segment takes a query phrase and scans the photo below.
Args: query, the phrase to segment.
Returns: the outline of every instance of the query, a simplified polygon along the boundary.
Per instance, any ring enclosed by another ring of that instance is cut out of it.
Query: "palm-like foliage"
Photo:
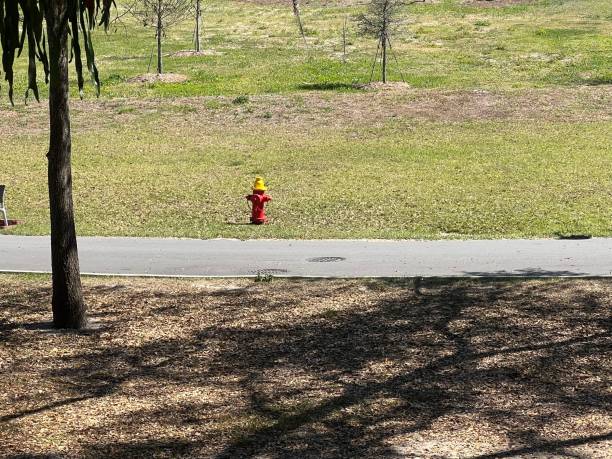
[[[31,90],[36,99],[39,99],[37,80],[37,60],[41,63],[45,76],[45,82],[48,82],[49,70],[48,54],[44,23],[53,0],[0,0],[0,43],[2,47],[2,65],[9,88],[9,98],[13,104],[13,82],[14,78],[13,67],[15,57],[20,55],[27,39],[29,65],[28,66],[28,86],[25,94],[26,100]],[[98,92],[99,90],[99,80],[94,58],[94,52],[91,36],[91,31],[97,23],[107,28],[110,20],[110,10],[115,0],[66,0],[67,5],[59,27],[69,27],[72,52],[80,93],[84,85],[81,45],[84,47],[86,64]]]

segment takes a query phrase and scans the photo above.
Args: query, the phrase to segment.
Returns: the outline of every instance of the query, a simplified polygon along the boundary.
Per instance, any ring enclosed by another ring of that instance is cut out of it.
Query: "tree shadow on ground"
[[[612,77],[608,76],[602,76],[600,77],[594,77],[585,79],[581,79],[579,83],[590,86],[611,85],[612,83]]]
[[[540,268],[523,268],[515,270],[477,271],[466,271],[462,273],[467,276],[482,277],[493,278],[497,277],[506,278],[516,277],[517,278],[531,278],[529,277],[537,278],[548,277],[552,278],[557,277],[583,277],[589,275],[587,273],[579,271],[559,270],[544,270]]]
[[[140,397],[156,401],[129,411],[129,418],[117,416],[80,431],[81,456],[100,457],[159,456],[256,457],[427,457],[419,445],[428,442],[435,445],[437,431],[471,442],[477,433],[459,433],[463,427],[489,426],[484,435],[505,439],[498,444],[494,441],[460,457],[509,457],[539,453],[573,456],[575,447],[610,441],[611,432],[584,433],[580,428],[562,430],[563,435],[550,435],[550,431],[575,416],[608,413],[612,404],[602,377],[606,372],[606,354],[610,346],[610,282],[600,281],[597,292],[580,281],[527,282],[515,280],[475,281],[431,279],[417,285],[406,281],[336,282],[328,284],[282,281],[246,288],[205,292],[183,291],[139,293],[130,299],[129,289],[120,292],[123,299],[148,305],[139,311],[177,326],[149,341],[134,339],[134,334],[147,332],[149,318],[115,317],[109,326],[111,336],[126,335],[126,340],[100,340],[79,352],[58,358],[44,367],[43,376],[53,381],[64,398],[26,410],[15,410],[0,419],[1,424],[88,399],[104,404],[119,396]],[[125,432],[131,428],[141,433],[126,441],[118,441],[108,432]],[[439,457],[450,454],[439,445],[430,450]],[[171,402],[167,394],[182,395]],[[158,400],[154,394],[165,391]]]
[[[340,90],[351,91],[359,91],[359,89],[356,85],[347,83],[339,82],[325,82],[321,83],[305,83],[297,85],[297,89],[301,90],[324,91],[336,91]]]

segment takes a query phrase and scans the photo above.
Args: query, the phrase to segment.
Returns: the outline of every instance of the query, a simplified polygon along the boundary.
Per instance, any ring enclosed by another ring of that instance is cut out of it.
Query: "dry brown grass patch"
[[[128,83],[154,83],[158,82],[167,83],[180,83],[188,81],[188,76],[182,74],[168,73],[159,74],[153,73],[146,74],[140,75],[127,79]]]
[[[215,56],[222,55],[225,53],[210,49],[198,51],[193,50],[189,50],[179,51],[172,54],[173,57],[186,57],[209,56]]]
[[[387,83],[379,82],[371,82],[369,83],[356,85],[356,88],[366,91],[397,91],[408,90],[411,86],[404,82],[385,82]]]
[[[531,4],[535,3],[535,0],[464,0],[463,3],[471,6],[479,6],[485,8],[491,8],[508,6],[517,5],[527,4]]]
[[[250,95],[248,104],[238,105],[232,103],[233,97],[218,96],[164,99],[76,100],[70,105],[75,134],[109,127],[119,121],[123,125],[139,122],[140,117],[156,113],[164,113],[164,122],[176,126],[184,125],[199,129],[214,126],[222,128],[235,125],[237,121],[257,128],[263,125],[282,125],[288,128],[297,127],[300,131],[323,127],[351,127],[390,120],[410,123],[416,121],[439,122],[453,122],[483,120],[516,120],[577,121],[604,121],[612,119],[612,86],[594,86],[508,91],[466,90],[425,90],[406,88],[387,91],[366,91],[355,93],[334,94],[324,91],[307,91],[291,95]],[[47,133],[48,128],[47,107],[43,103],[0,110],[0,135],[7,137]]]

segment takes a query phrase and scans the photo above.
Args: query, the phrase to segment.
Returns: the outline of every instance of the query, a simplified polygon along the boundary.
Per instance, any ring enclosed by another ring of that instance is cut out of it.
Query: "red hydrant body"
[[[265,190],[255,188],[252,193],[245,198],[252,203],[252,211],[250,220],[252,224],[264,224],[267,220],[264,209],[265,203],[270,201],[273,199],[271,197],[265,194]]]

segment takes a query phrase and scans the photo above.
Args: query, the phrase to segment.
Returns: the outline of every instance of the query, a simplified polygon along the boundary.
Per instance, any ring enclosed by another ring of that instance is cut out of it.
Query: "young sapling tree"
[[[189,15],[192,8],[192,0],[135,0],[129,7],[131,14],[142,22],[145,27],[151,27],[155,29],[155,34],[157,41],[157,73],[162,75],[163,71],[162,44],[162,39],[165,35],[167,29],[186,18]]]
[[[201,0],[195,0],[195,25],[194,36],[195,50],[198,54],[201,50],[201,21],[202,15]]]
[[[302,21],[301,16],[300,5],[299,0],[292,0],[293,12],[296,19],[300,34],[303,40],[305,45],[307,44],[306,39]]]
[[[403,8],[407,5],[424,2],[426,0],[413,0],[409,1],[401,0],[371,0],[365,12],[357,16],[358,31],[361,35],[376,38],[378,42],[374,65],[378,57],[379,51],[381,54],[381,78],[383,83],[387,83],[388,54],[391,47],[391,38],[405,21],[403,12]]]

